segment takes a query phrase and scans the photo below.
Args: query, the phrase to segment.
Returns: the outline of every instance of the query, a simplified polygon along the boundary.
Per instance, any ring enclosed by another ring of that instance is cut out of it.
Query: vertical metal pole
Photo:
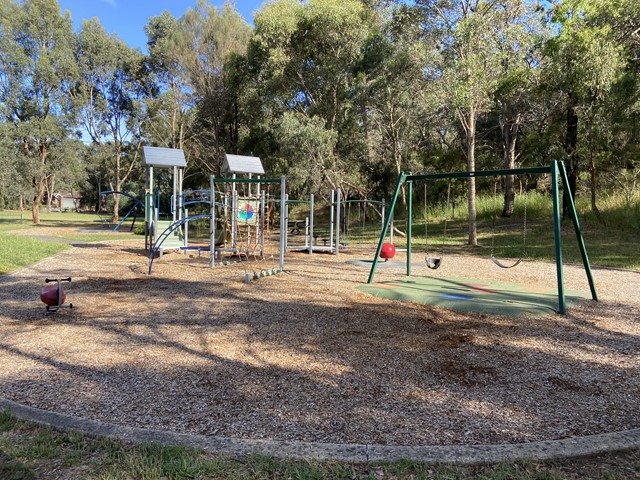
[[[574,201],[570,193],[568,177],[565,166],[563,162],[558,162],[562,181],[564,186],[564,194],[566,199],[570,206],[569,211],[573,222],[574,228],[583,263],[592,295],[592,299],[596,301],[598,300],[596,289],[592,274],[590,263],[580,225]]]
[[[279,268],[282,271],[284,268],[284,260],[286,247],[287,229],[287,215],[285,212],[287,208],[286,200],[285,185],[285,176],[281,176],[281,191],[280,206],[281,204],[280,219],[280,245]]]
[[[368,284],[372,283],[375,273],[384,241],[390,224],[402,183],[405,181],[406,175],[403,171],[398,177],[391,203],[389,206],[389,215],[385,222],[385,224],[379,240],[375,255],[367,282]]]
[[[310,205],[309,228],[309,254],[313,253],[313,246],[314,236],[313,238],[314,230],[314,194],[310,194]]]
[[[176,217],[177,197],[176,199],[177,191],[177,167],[173,165],[172,186],[172,195],[171,199],[172,221],[174,222],[176,221]]]
[[[381,229],[384,228],[385,213],[385,199],[383,198],[381,202]]]
[[[183,168],[179,168],[178,171],[178,199],[179,203],[178,207],[179,211],[179,219],[183,219],[182,210],[184,201],[183,200],[183,192],[182,188],[183,184]]]
[[[155,230],[154,226],[155,222],[155,197],[154,192],[153,171],[153,167],[151,164],[149,167],[149,188],[150,194],[149,217],[149,248],[151,249],[154,243],[155,239]]]
[[[336,221],[335,238],[335,242],[336,254],[339,254],[340,243],[341,213],[341,189],[338,188],[336,192]]]
[[[184,224],[184,232],[183,243],[186,248],[188,245],[188,226],[189,222],[187,220]],[[188,209],[185,209],[185,214],[184,218],[188,218]],[[186,256],[188,252],[185,248],[183,251]]]
[[[233,181],[231,191],[232,189],[231,221],[231,245],[232,253],[237,253],[236,246],[237,248],[237,231],[238,227],[237,222],[238,207],[238,203],[236,183]],[[232,179],[235,180],[236,178],[236,174],[232,174]]]
[[[409,181],[407,184],[407,195],[408,199],[407,218],[407,252],[406,275],[411,277],[411,264],[412,248],[411,250],[412,242],[412,191],[413,181]]]
[[[281,214],[283,210],[284,211],[285,223],[284,222],[285,228],[286,229],[281,232],[281,236],[284,233],[285,240],[284,245],[285,245],[285,249],[288,248],[288,236],[289,232],[288,229],[289,207],[288,202],[289,198],[288,194],[284,194],[284,205],[281,205]],[[281,223],[282,225],[282,220]]]
[[[330,205],[330,223],[329,230],[330,228],[329,239],[329,245],[331,253],[338,253],[334,249],[334,210],[335,194],[335,190],[331,190]]]
[[[558,179],[558,170],[557,161],[552,161],[551,166],[552,195],[553,197],[553,214],[554,228],[555,244],[556,264],[557,278],[558,300],[558,310],[560,314],[565,314],[565,296],[563,271],[562,248],[561,230],[560,203]]]
[[[210,267],[214,267],[215,263],[215,237],[216,225],[215,202],[216,197],[215,190],[215,186],[214,177],[212,174],[210,177],[210,244],[210,257],[209,261]],[[223,233],[226,235],[226,232]]]
[[[239,229],[238,224],[238,192],[234,187],[233,191],[232,204],[232,242],[231,247],[234,254],[238,252],[238,233]],[[233,185],[235,186],[235,182]]]
[[[260,198],[260,221],[258,222],[260,226],[259,238],[260,244],[260,254],[262,258],[264,256],[265,234],[265,215],[266,205],[265,192],[258,190]]]

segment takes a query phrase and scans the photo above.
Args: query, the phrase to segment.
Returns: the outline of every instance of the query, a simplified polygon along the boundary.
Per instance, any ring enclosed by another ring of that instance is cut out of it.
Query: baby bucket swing
[[[437,270],[441,266],[444,256],[444,249],[447,227],[447,222],[446,213],[445,215],[443,231],[443,236],[441,250],[439,257],[429,254],[428,231],[427,199],[427,187],[425,182],[424,193],[424,210],[425,232],[425,262],[428,269]],[[449,190],[447,196],[447,206],[449,202]]]
[[[527,197],[526,192],[523,194],[524,198],[523,223],[523,238],[521,256],[511,264],[508,264],[498,259],[495,254],[496,221],[497,214],[492,217],[492,228],[491,251],[491,259],[494,264],[501,268],[507,269],[515,267],[521,263],[526,254],[526,243],[527,221]]]

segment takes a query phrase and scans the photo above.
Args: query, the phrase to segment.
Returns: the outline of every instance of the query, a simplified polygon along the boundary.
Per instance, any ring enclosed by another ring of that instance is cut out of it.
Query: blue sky
[[[165,9],[178,18],[190,7],[195,6],[197,0],[58,0],[62,11],[70,10],[74,26],[74,31],[78,31],[84,19],[98,17],[108,33],[114,33],[132,47],[137,47],[146,52],[146,36],[143,29],[149,18],[161,14]],[[238,12],[251,24],[253,15],[260,7],[265,0],[237,0],[233,3]],[[211,4],[219,7],[224,4],[224,0],[210,0]]]

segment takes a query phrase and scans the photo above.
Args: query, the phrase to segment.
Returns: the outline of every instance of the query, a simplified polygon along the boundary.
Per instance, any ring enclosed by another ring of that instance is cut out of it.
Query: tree
[[[504,34],[504,27],[509,24],[504,15],[514,7],[512,0],[493,1],[473,0],[417,0],[416,4],[421,10],[430,36],[436,35],[440,40],[441,61],[439,68],[439,80],[447,102],[451,105],[464,133],[467,164],[467,171],[476,171],[477,122],[479,117],[489,111],[499,78],[500,67],[499,40]],[[468,243],[473,246],[477,245],[476,208],[476,187],[475,178],[471,177],[468,181]]]
[[[433,45],[421,39],[415,25],[415,18],[405,19],[406,8],[402,7],[378,11],[377,20],[363,46],[360,60],[356,66],[357,75],[355,81],[354,112],[358,117],[366,147],[365,154],[360,161],[364,181],[370,190],[384,191],[389,189],[401,171],[415,171],[421,169],[420,150],[426,146],[430,132],[434,127],[434,117],[437,106],[434,98],[433,79],[425,66],[433,62],[430,55]],[[407,205],[404,187],[401,192],[403,204]],[[367,190],[360,186],[360,196],[365,198]]]
[[[503,168],[512,169],[516,167],[516,161],[521,153],[517,147],[519,136],[524,125],[533,119],[532,111],[534,107],[533,94],[539,83],[540,46],[547,33],[543,23],[544,17],[529,4],[514,2],[513,8],[504,12],[503,18],[504,24],[501,29],[502,34],[497,43],[501,69],[495,93],[495,100],[498,111],[500,129],[502,138]],[[502,217],[510,217],[514,210],[515,200],[514,175],[506,175],[504,186],[504,197]]]
[[[76,57],[80,70],[80,78],[73,91],[73,101],[79,112],[84,129],[95,144],[104,152],[110,152],[108,166],[109,175],[108,179],[110,190],[120,191],[131,174],[139,159],[141,143],[140,127],[145,113],[142,101],[145,95],[145,84],[142,53],[129,47],[121,40],[114,36],[108,35],[96,18],[83,22],[82,28],[78,35]],[[114,222],[118,220],[119,194],[114,196]]]
[[[610,9],[612,2],[608,1],[596,4],[586,0],[565,0],[552,6],[551,11],[551,18],[559,27],[559,33],[547,42],[547,52],[549,60],[545,74],[548,84],[560,94],[565,115],[565,133],[563,141],[564,157],[568,167],[570,194],[575,197],[578,177],[582,168],[581,139],[594,138],[594,132],[588,132],[589,121],[609,94],[613,86],[620,77],[624,66],[621,44],[615,40],[610,23],[593,21],[605,10]],[[595,176],[595,156],[591,156],[591,172]],[[566,215],[568,207],[566,202],[562,210]],[[591,196],[595,206],[595,190]],[[595,184],[595,177],[592,177],[592,188]]]
[[[0,0],[0,72],[2,87],[0,106],[6,119],[14,126],[13,134],[21,153],[22,170],[30,179],[33,192],[32,219],[34,224],[40,224],[39,209],[45,195],[48,167],[52,151],[70,135],[75,124],[68,94],[77,73],[73,55],[73,34],[71,20],[68,13],[62,17],[57,0],[25,0],[22,4],[9,0]]]
[[[192,152],[195,159],[207,173],[217,172],[226,152],[237,152],[240,135],[238,93],[230,87],[227,78],[227,61],[237,55],[245,54],[253,30],[227,0],[221,10],[211,5],[206,0],[199,0],[195,8],[189,10],[179,19],[182,30],[181,36],[184,47],[181,51],[179,62],[188,80],[187,88],[192,91],[196,98],[195,139]]]
[[[147,58],[147,66],[154,79],[158,93],[146,99],[147,117],[143,126],[145,138],[153,144],[170,148],[185,149],[186,143],[192,139],[196,100],[189,76],[184,64],[185,57],[191,54],[192,47],[180,22],[165,10],[160,16],[150,18],[145,28],[147,34],[149,54]]]
[[[325,153],[322,181],[332,188],[340,187],[355,168],[349,156],[351,136],[343,135],[343,131],[353,132],[353,123],[350,117],[353,113],[352,97],[356,72],[355,67],[370,29],[370,20],[362,3],[356,0],[310,0],[304,3],[292,0],[281,0],[265,4],[255,17],[255,33],[248,55],[248,67],[256,84],[256,97],[263,99],[263,130],[290,130],[295,124],[301,128],[300,135],[306,135],[309,127],[317,128],[321,124],[327,132],[317,138],[328,141],[322,149]],[[295,162],[297,166],[311,172],[315,169],[313,158],[286,158],[287,146],[281,146],[275,153],[283,165]],[[299,122],[283,125],[285,112],[295,112],[294,116],[287,116],[288,121],[297,117]]]

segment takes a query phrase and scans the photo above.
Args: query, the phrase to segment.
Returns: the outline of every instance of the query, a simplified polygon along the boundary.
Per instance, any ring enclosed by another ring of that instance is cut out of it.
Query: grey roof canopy
[[[186,167],[186,162],[184,153],[181,149],[177,149],[157,147],[153,147],[143,146],[143,160],[145,165],[147,165],[159,168]]]
[[[223,174],[232,173],[230,174],[239,173],[264,175],[265,172],[259,157],[245,156],[225,154],[225,160],[222,166],[221,172]]]

